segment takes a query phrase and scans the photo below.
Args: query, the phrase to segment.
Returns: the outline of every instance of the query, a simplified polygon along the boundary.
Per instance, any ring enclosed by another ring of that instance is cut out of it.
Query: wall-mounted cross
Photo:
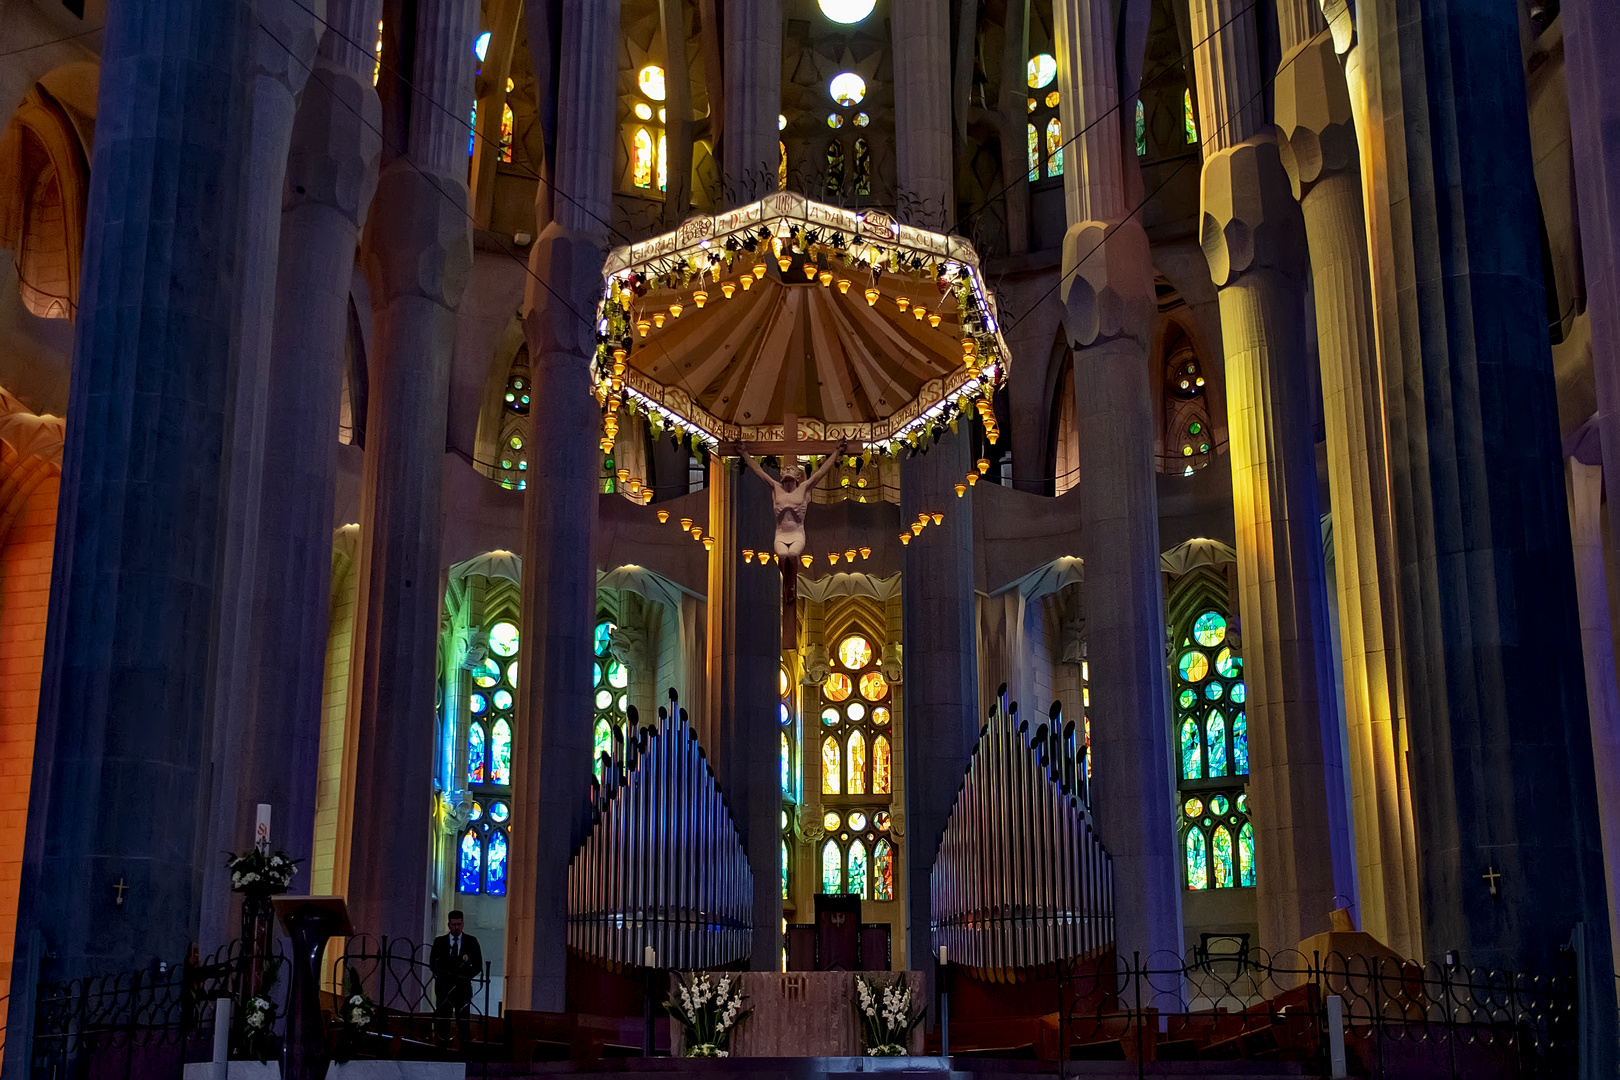
[[[1488,867],[1488,871],[1481,875],[1483,879],[1487,881],[1491,895],[1494,897],[1498,895],[1498,883],[1503,875],[1495,870],[1493,865]]]
[[[116,895],[115,898],[115,906],[121,907],[124,902],[124,894],[129,888],[122,877],[114,887]]]

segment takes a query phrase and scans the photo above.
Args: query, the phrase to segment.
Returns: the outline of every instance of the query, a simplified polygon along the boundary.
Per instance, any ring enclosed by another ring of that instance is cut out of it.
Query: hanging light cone
[[[919,523],[913,523],[910,527],[910,531],[915,535],[920,535],[921,532],[924,526]]]
[[[836,552],[829,552],[828,555],[829,563],[832,565],[837,565],[839,558],[839,554]]]
[[[652,325],[650,320],[644,318],[637,321],[636,325],[639,335],[643,338],[647,337]]]
[[[872,548],[863,546],[860,550],[860,554],[863,561],[869,559]]]
[[[870,287],[863,291],[869,305],[874,307],[880,294],[879,290],[875,287]]]
[[[754,278],[762,282],[767,274],[767,265],[762,259],[753,266],[752,271]]]
[[[901,312],[905,312],[910,305],[910,299],[904,296],[896,297],[896,303],[898,308]]]
[[[748,549],[744,548],[742,552],[746,563],[751,563],[753,559],[754,553],[753,549]],[[761,562],[764,561],[762,556]]]
[[[736,283],[729,282],[723,282],[720,286],[721,290],[725,298],[729,300],[733,295],[736,289]]]
[[[660,312],[653,315],[652,320],[655,326],[661,329],[666,319],[666,313]]]
[[[613,349],[611,354],[616,367],[616,373],[622,374],[623,370],[622,366],[627,359],[628,351],[621,345]]]
[[[711,536],[703,536],[702,541],[703,545],[707,551],[712,551],[716,540]]]
[[[927,314],[924,308],[920,306],[913,306],[911,309],[915,319],[920,322],[925,320]]]
[[[668,510],[662,510],[657,511],[657,517],[661,525],[669,520],[670,514]]]
[[[976,461],[975,466],[981,475],[986,474],[990,466],[989,459],[981,458]]]
[[[899,535],[899,539],[903,546],[908,545],[911,541],[913,535],[909,532],[903,532]]]
[[[784,254],[777,257],[777,261],[780,271],[785,274],[791,266],[792,262],[791,256]]]
[[[804,554],[799,557],[804,568],[809,568],[813,562],[813,556],[809,554]]]
[[[698,290],[693,293],[693,301],[700,310],[704,307],[709,298],[709,294],[706,291]]]
[[[838,279],[837,286],[841,294],[847,294],[852,284],[852,282],[848,279]]]
[[[966,484],[962,482],[959,482],[954,485],[955,492],[957,497],[961,498],[965,495],[966,489]]]
[[[653,498],[653,489],[649,486],[644,486],[642,492],[642,500],[644,505],[650,504]]]
[[[969,472],[965,478],[969,487],[975,486],[979,478],[979,474],[976,472]]]
[[[940,325],[942,318],[938,313],[928,313],[927,319],[931,327],[936,328]]]
[[[844,554],[845,561],[851,563],[855,561],[856,553],[855,549],[851,548],[846,550]]]
[[[629,482],[629,489],[632,496],[639,498],[642,490],[642,482],[640,478],[632,478]]]
[[[684,309],[683,305],[678,302],[675,302],[670,305],[669,310],[671,316],[678,319]]]
[[[977,343],[971,336],[965,336],[961,339],[960,343],[965,357],[971,357],[977,354]]]
[[[683,532],[690,532],[694,520],[688,517],[684,517],[679,520],[680,527]]]
[[[807,280],[815,280],[817,276],[817,269],[814,263],[807,260],[803,268],[804,274]]]
[[[751,273],[745,273],[740,276],[739,281],[745,293],[750,290],[755,279]]]
[[[691,530],[691,534],[694,539],[701,541],[704,535],[700,525],[694,525]]]
[[[619,468],[616,473],[616,475],[620,483],[627,483],[630,477],[630,470],[627,468]]]
[[[820,284],[824,287],[830,286],[833,279],[833,275],[830,271],[824,270],[819,273],[818,278]]]
[[[936,512],[930,515],[933,523],[933,524],[938,525],[942,524],[944,514],[940,512]]]
[[[602,454],[611,453],[615,441],[610,437],[604,437],[599,443]]]

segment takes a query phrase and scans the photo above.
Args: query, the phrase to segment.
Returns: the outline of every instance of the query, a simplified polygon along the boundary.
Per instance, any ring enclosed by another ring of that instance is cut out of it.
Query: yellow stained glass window
[[[1039,179],[1039,137],[1036,127],[1032,124],[1027,124],[1027,133],[1028,167],[1029,168],[1028,179],[1032,182]]]
[[[860,679],[860,688],[861,694],[867,701],[877,701],[882,699],[888,694],[888,684],[881,672],[871,671],[862,675]]]
[[[890,794],[892,790],[892,752],[889,740],[886,736],[880,735],[873,740],[873,794],[880,795]]]
[[[655,101],[664,101],[666,96],[664,69],[656,65],[648,65],[640,70],[638,77],[638,84],[645,95]]]
[[[841,794],[841,753],[837,740],[831,736],[824,738],[822,749],[822,794]]]
[[[858,670],[870,663],[873,657],[873,650],[869,640],[859,635],[849,635],[838,645],[838,657],[841,664],[850,670]]]
[[[515,120],[513,111],[510,105],[506,103],[503,107],[502,120],[500,134],[500,162],[510,164],[513,160],[513,141],[515,126]]]
[[[787,185],[787,164],[785,142],[779,142],[778,190],[785,190]]]
[[[1041,53],[1031,58],[1027,65],[1027,85],[1033,89],[1043,89],[1052,82],[1056,74],[1056,60],[1050,53]]]
[[[848,739],[848,751],[847,755],[848,775],[847,793],[853,795],[865,793],[866,742],[864,734],[858,730],[851,733]]]
[[[1047,155],[1046,173],[1048,177],[1062,176],[1063,170],[1063,139],[1060,119],[1053,116],[1046,124],[1045,135]]]
[[[823,689],[824,693],[828,699],[834,702],[841,702],[849,697],[853,689],[853,683],[847,675],[835,672],[829,675],[826,680]],[[862,678],[863,685],[873,672]]]
[[[780,669],[779,678],[779,695],[783,697],[787,696],[789,691],[790,681],[789,674],[785,666]]]
[[[1184,117],[1185,139],[1188,144],[1195,144],[1198,140],[1198,135],[1196,117],[1190,89],[1184,91]]]
[[[635,186],[645,188],[651,186],[653,178],[653,159],[654,149],[652,135],[647,128],[638,128],[633,135],[633,182]]]
[[[660,133],[657,140],[657,186],[660,191],[667,191],[667,171],[666,136]]]

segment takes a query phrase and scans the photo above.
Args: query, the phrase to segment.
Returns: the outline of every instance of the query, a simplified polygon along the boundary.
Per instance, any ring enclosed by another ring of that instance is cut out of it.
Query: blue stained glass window
[[[501,669],[493,659],[485,658],[473,671],[473,680],[476,685],[483,688],[495,687],[501,680]]]
[[[1246,687],[1244,683],[1240,681],[1232,685],[1229,697],[1232,702],[1238,704],[1243,704],[1246,700]]]
[[[1187,831],[1185,842],[1185,858],[1187,878],[1187,888],[1191,890],[1202,890],[1209,887],[1207,857],[1207,846],[1204,834],[1200,829],[1193,827]]]
[[[498,823],[504,823],[510,816],[508,805],[502,802],[496,802],[491,806],[490,813],[491,820]]]
[[[779,722],[784,725],[789,724],[791,719],[789,709],[786,703],[779,703]]]
[[[510,725],[505,718],[497,720],[493,728],[491,743],[491,782],[500,785],[511,785],[511,765],[512,733]]]
[[[867,892],[868,862],[867,852],[864,843],[860,840],[855,840],[849,848],[848,892],[865,898]]]
[[[1206,726],[1207,738],[1208,776],[1218,777],[1227,775],[1227,767],[1226,728],[1225,719],[1218,709],[1211,709],[1208,715]]]
[[[470,696],[469,701],[470,711],[475,715],[481,714],[487,709],[487,701],[484,695],[480,693],[475,693]]]
[[[1202,777],[1202,765],[1200,751],[1200,739],[1198,725],[1195,719],[1189,718],[1182,725],[1180,740],[1183,779],[1198,779]]]
[[[784,795],[791,796],[792,792],[791,773],[791,759],[789,742],[787,732],[780,732],[780,780],[781,790]]]
[[[1232,758],[1234,775],[1245,775],[1249,773],[1246,714],[1240,712],[1233,722],[1232,731],[1233,753]]]
[[[612,624],[608,622],[601,622],[595,627],[594,642],[594,652],[597,657],[602,657],[607,655],[611,641]]]
[[[487,894],[493,896],[502,896],[506,895],[508,845],[504,830],[497,829],[492,832],[488,845],[488,861],[486,885]]]
[[[1226,825],[1221,825],[1215,830],[1213,846],[1215,887],[1220,888],[1232,887],[1235,883],[1233,872],[1234,865],[1232,837]]]
[[[1255,885],[1254,862],[1254,840],[1252,824],[1246,822],[1240,830],[1238,842],[1239,866],[1239,886],[1251,886]]]
[[[780,865],[781,887],[782,899],[788,899],[788,849],[785,839],[781,844],[781,860]]]
[[[1211,701],[1219,700],[1223,695],[1224,689],[1224,685],[1217,680],[1211,680],[1206,686],[1204,692],[1206,698]]]
[[[486,775],[486,733],[482,723],[475,722],[470,725],[468,737],[468,749],[467,782],[471,785],[484,784]]]
[[[469,829],[463,836],[460,845],[458,876],[459,891],[463,893],[476,894],[480,892],[481,876],[482,846],[479,838],[475,830]]]
[[[1198,617],[1194,624],[1193,635],[1200,645],[1207,647],[1215,647],[1225,638],[1227,625],[1225,619],[1216,611],[1207,611]]]

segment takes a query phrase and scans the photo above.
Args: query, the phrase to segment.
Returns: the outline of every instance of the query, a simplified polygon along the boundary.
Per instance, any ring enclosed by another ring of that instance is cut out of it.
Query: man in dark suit
[[[442,1048],[449,1046],[449,1020],[453,1016],[457,1023],[459,1047],[465,1052],[471,1044],[469,1015],[474,983],[484,975],[484,966],[480,945],[476,938],[463,932],[464,916],[461,910],[452,910],[448,916],[448,933],[435,938],[430,955],[430,968],[434,982],[437,1041]]]

